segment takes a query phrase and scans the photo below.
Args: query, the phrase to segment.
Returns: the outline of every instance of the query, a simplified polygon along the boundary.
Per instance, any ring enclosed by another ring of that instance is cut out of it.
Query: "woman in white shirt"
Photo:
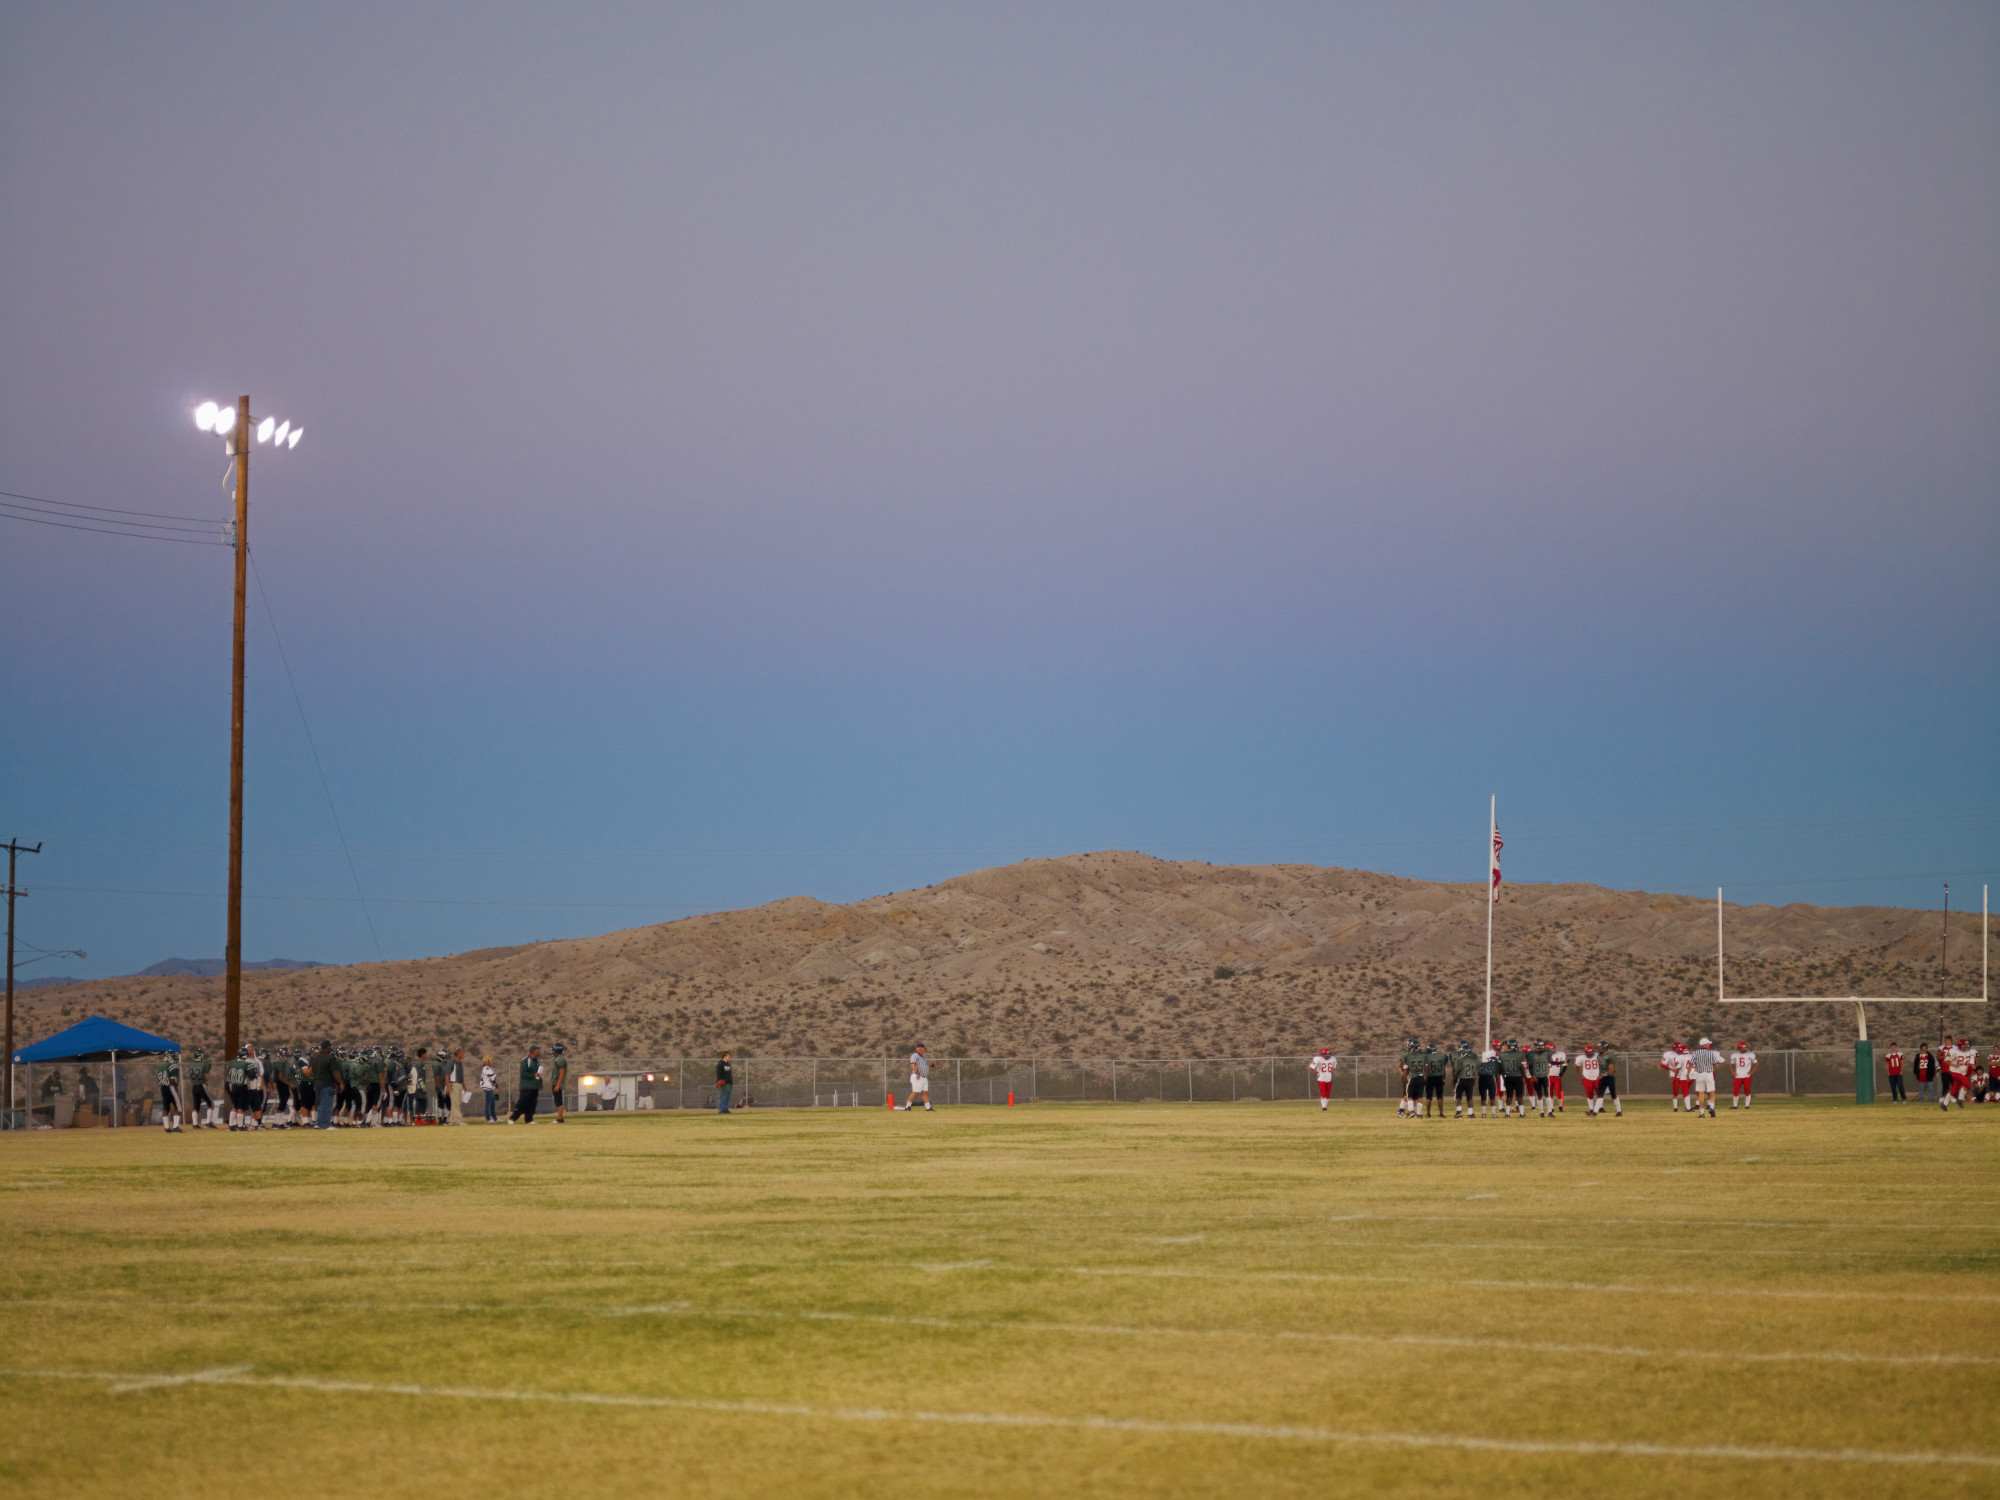
[[[480,1086],[484,1094],[484,1118],[486,1123],[497,1123],[497,1075],[492,1054],[487,1054],[482,1059],[480,1074]]]

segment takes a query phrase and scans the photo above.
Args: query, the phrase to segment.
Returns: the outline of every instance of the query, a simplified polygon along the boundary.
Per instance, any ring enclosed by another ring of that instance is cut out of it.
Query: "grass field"
[[[251,1135],[73,1131],[0,1137],[7,1315],[0,1486],[10,1495],[344,1493],[385,1481],[412,1494],[1326,1494],[1738,1491],[1933,1496],[2000,1494],[2000,1111],[1772,1100],[1710,1123],[1641,1103],[1620,1119],[1399,1122],[1388,1105],[966,1108],[925,1117],[862,1109],[610,1117],[516,1127]]]

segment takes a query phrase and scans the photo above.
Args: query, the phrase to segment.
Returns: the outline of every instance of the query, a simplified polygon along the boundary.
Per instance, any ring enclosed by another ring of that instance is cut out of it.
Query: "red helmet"
[[[1331,1056],[1331,1051],[1330,1047],[1322,1047],[1320,1055],[1325,1056]]]

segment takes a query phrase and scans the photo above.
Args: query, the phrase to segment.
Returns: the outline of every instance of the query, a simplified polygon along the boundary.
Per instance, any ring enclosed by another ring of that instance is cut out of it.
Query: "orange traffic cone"
[[[1015,1103],[1015,1095],[1013,1090],[1008,1091],[1007,1102],[1009,1108],[1014,1107]]]
[[[893,1092],[885,1092],[885,1107],[893,1110],[895,1107],[894,1103]]]

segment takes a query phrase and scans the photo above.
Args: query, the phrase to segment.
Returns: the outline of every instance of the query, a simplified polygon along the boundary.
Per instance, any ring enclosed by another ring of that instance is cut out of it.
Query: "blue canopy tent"
[[[12,1053],[10,1066],[59,1061],[92,1062],[110,1061],[115,1073],[119,1055],[180,1053],[178,1042],[144,1032],[105,1017],[94,1015],[44,1040]],[[113,1125],[118,1123],[114,1092]],[[32,1078],[30,1074],[30,1094],[32,1098]]]

